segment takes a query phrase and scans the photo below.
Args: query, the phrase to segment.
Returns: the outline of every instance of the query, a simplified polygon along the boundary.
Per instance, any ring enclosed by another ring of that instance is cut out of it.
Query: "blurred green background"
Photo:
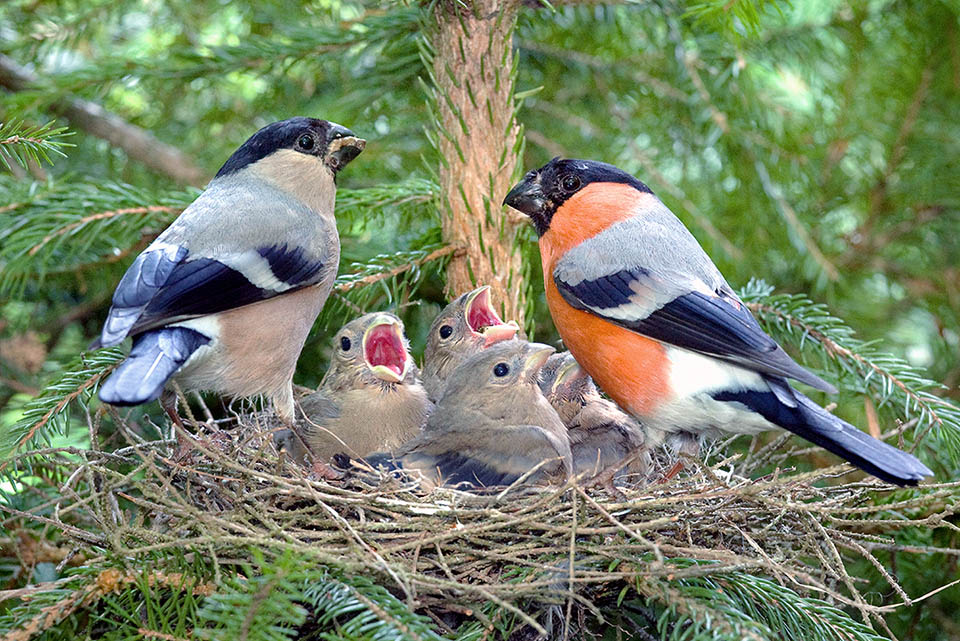
[[[806,294],[852,325],[859,337],[904,358],[946,386],[941,395],[960,397],[960,3],[818,0],[682,3],[665,1],[606,4],[559,2],[554,10],[531,1],[522,6],[514,40],[525,147],[521,165],[528,170],[558,155],[599,159],[619,165],[645,181],[692,230],[735,288],[761,277],[781,292]],[[403,261],[440,241],[433,123],[423,87],[428,78],[420,56],[423,12],[415,3],[180,0],[8,0],[0,6],[0,52],[8,69],[0,74],[0,121],[65,125],[72,132],[51,164],[9,162],[0,179],[0,426],[16,422],[23,406],[97,335],[114,287],[137,249],[194,197],[202,179],[192,186],[147,166],[62,114],[71,100],[86,99],[179,149],[209,179],[234,149],[262,125],[295,115],[317,116],[342,123],[369,140],[367,150],[341,175],[338,219],[343,240],[343,274]],[[431,318],[443,303],[441,265],[430,265],[332,301],[300,360],[296,382],[316,386],[325,368],[328,336],[360,310],[393,309],[403,316],[418,354]],[[902,638],[958,638],[956,588],[923,607],[894,614],[891,625]],[[528,327],[539,341],[556,341],[542,296],[539,259],[530,229],[523,234],[536,313]],[[933,558],[904,581],[914,595],[957,574],[956,559]],[[90,221],[88,216],[146,204],[170,209]],[[18,88],[8,78],[11,65],[38,78],[29,89]],[[845,396],[846,412],[863,417],[862,396]],[[74,430],[67,438],[82,445],[87,434]],[[159,418],[158,407],[135,409]]]

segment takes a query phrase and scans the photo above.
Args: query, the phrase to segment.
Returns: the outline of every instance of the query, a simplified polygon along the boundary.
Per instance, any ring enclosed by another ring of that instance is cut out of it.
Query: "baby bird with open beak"
[[[614,494],[620,494],[613,486],[613,480],[628,473],[646,475],[650,465],[650,456],[645,447],[645,436],[641,425],[611,401],[601,396],[592,379],[579,365],[569,352],[552,355],[541,371],[539,382],[541,390],[567,428],[572,452],[574,474],[584,476]]]
[[[423,383],[431,400],[436,402],[442,394],[446,379],[455,368],[469,357],[496,343],[514,338],[520,329],[515,321],[503,322],[490,301],[490,286],[482,286],[459,297],[447,305],[434,321],[429,331],[424,354]]]
[[[430,416],[422,433],[393,454],[378,454],[366,458],[368,463],[408,471],[418,470],[425,487],[466,485],[477,487],[509,485],[528,475],[524,482],[563,481],[571,472],[571,454],[566,429],[556,413],[540,392],[538,382],[540,370],[554,349],[545,345],[520,341],[508,341],[499,343],[468,358],[451,373],[436,409]]]
[[[295,436],[302,436],[314,461],[315,471],[324,476],[330,476],[325,464],[335,453],[347,453],[352,456],[363,456],[372,452],[394,449],[418,434],[433,406],[419,380],[417,368],[409,352],[402,322],[392,314],[383,312],[367,314],[348,323],[335,336],[331,362],[318,390],[299,401],[305,418],[299,425],[297,434],[278,434],[277,443],[287,449],[292,457],[303,462],[305,452]]]

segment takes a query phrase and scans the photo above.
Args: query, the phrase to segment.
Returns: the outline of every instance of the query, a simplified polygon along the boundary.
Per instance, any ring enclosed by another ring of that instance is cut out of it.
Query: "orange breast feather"
[[[663,344],[616,325],[593,314],[570,306],[561,296],[552,278],[555,263],[569,250],[637,211],[631,205],[648,196],[627,185],[606,183],[590,185],[558,208],[549,229],[539,240],[547,301],[553,320],[565,344],[579,363],[594,379],[598,386],[626,410],[640,417],[648,414],[669,397],[669,364]]]

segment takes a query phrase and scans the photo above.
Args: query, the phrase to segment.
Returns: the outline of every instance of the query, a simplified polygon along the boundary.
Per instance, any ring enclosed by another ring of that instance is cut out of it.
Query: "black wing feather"
[[[762,373],[792,378],[827,392],[836,393],[835,388],[796,363],[762,329],[747,308],[737,300],[719,293],[713,296],[694,291],[678,297],[642,318],[644,312],[631,296],[636,294],[629,284],[649,279],[649,273],[641,268],[633,268],[571,285],[554,274],[554,281],[562,297],[573,307],[598,315],[613,323],[662,342],[720,358]],[[607,309],[619,309],[638,306],[636,318],[618,318],[602,313]]]
[[[100,339],[93,347],[115,345],[126,337],[173,321],[226,311],[259,301],[312,284],[320,274],[323,267],[322,261],[309,259],[301,247],[290,249],[285,245],[271,245],[256,250],[268,263],[274,276],[291,287],[280,291],[257,287],[242,273],[214,259],[205,257],[191,258],[186,248],[178,247],[174,253],[162,248],[146,251],[138,256],[121,280],[114,294],[113,303]]]

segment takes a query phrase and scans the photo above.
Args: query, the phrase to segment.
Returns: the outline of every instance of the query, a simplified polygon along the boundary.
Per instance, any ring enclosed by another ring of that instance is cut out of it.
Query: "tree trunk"
[[[455,0],[440,0],[434,10],[434,27],[429,32],[433,60],[427,60],[436,91],[434,97],[438,135],[435,143],[439,153],[443,237],[447,243],[463,247],[466,251],[450,260],[447,277],[447,293],[452,297],[486,283],[492,287],[492,299],[505,319],[513,319],[524,325],[525,287],[521,275],[522,261],[516,239],[519,221],[505,213],[501,203],[516,177],[517,159],[522,143],[515,116],[513,55],[511,41],[519,4],[518,0],[474,0],[469,10]]]

